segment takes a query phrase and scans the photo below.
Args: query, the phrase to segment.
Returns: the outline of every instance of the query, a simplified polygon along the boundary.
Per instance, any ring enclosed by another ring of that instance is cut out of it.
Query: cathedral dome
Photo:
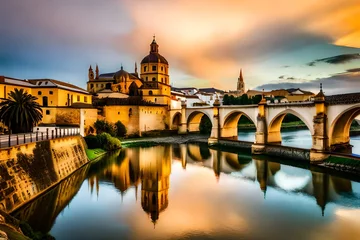
[[[123,70],[123,68],[121,65],[121,69],[114,74],[114,79],[116,83],[118,83],[124,80],[128,80],[129,78],[129,73],[127,71]]]
[[[155,40],[155,36],[151,44],[150,45],[150,51],[149,55],[145,56],[141,62],[141,64],[152,63],[159,63],[168,64],[167,60],[161,55],[159,54],[158,49],[158,45]]]

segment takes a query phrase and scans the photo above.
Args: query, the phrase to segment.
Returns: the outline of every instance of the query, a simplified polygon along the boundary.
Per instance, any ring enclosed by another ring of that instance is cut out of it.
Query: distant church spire
[[[98,79],[99,77],[99,69],[97,64],[96,65],[96,66],[95,75],[96,73],[95,78]]]
[[[243,79],[242,70],[243,69],[240,69],[239,78],[238,77],[237,87],[237,91],[242,92],[240,93],[245,93],[245,84]]]
[[[135,73],[137,77],[138,75],[137,66],[137,62],[135,62]]]

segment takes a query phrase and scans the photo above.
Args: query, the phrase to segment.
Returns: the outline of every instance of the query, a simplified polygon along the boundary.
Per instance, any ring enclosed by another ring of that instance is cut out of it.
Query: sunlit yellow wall
[[[168,112],[167,107],[147,106],[140,106],[139,113],[139,127],[141,132],[144,132],[154,130],[163,130],[168,129],[170,125],[169,122],[169,116]]]
[[[139,106],[132,106],[128,105],[126,106],[105,106],[103,109],[103,115],[104,117],[108,122],[115,123],[118,121],[120,121],[124,124],[127,129],[127,134],[139,134]]]
[[[0,98],[8,98],[8,94],[10,91],[14,91],[16,88],[19,89],[24,89],[24,91],[30,94],[31,94],[31,88],[17,85],[13,85],[2,83],[0,83]]]
[[[73,91],[61,89],[58,89],[58,106],[67,106],[70,104],[79,102],[80,103],[84,103],[91,104],[92,102],[92,100],[91,95]]]
[[[105,80],[103,81],[99,80],[95,80],[93,81],[89,81],[87,84],[87,91],[96,93],[97,92],[102,90],[105,89],[107,83],[113,84],[112,83],[113,80]]]
[[[153,81],[158,82],[160,82],[165,84],[170,85],[169,75],[168,74],[168,70],[169,66],[167,64],[161,63],[144,63],[142,64],[141,65],[141,71],[140,78],[144,80],[142,81],[149,82]],[[153,67],[156,67],[156,69],[152,71]]]

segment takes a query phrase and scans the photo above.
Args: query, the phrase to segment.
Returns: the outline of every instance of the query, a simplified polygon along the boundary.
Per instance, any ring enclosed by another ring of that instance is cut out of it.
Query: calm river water
[[[175,144],[151,147],[123,149],[81,169],[43,196],[25,206],[13,215],[29,222],[35,230],[49,232],[58,239],[288,239],[360,239],[360,179],[350,179],[329,174],[321,170],[310,171],[307,165],[295,167],[278,163],[276,159],[262,160],[243,154],[209,149],[206,144]],[[282,136],[285,143],[305,147],[309,140],[303,130],[295,132],[296,141],[286,134]]]

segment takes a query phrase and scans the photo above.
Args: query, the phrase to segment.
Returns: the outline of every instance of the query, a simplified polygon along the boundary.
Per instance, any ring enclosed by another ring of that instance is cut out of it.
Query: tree
[[[0,103],[0,118],[3,123],[14,133],[30,132],[34,126],[35,126],[41,121],[43,116],[42,111],[40,104],[36,102],[37,98],[26,92],[22,89],[16,89],[8,94],[8,99]]]
[[[102,132],[108,133],[112,136],[114,136],[116,135],[116,131],[115,126],[111,123],[110,123],[105,120],[99,120],[99,119],[94,122],[94,127],[96,130],[97,134],[99,134],[104,133]]]
[[[116,128],[116,135],[119,137],[123,137],[125,136],[127,131],[125,126],[124,125],[121,121],[117,121],[115,124]]]

